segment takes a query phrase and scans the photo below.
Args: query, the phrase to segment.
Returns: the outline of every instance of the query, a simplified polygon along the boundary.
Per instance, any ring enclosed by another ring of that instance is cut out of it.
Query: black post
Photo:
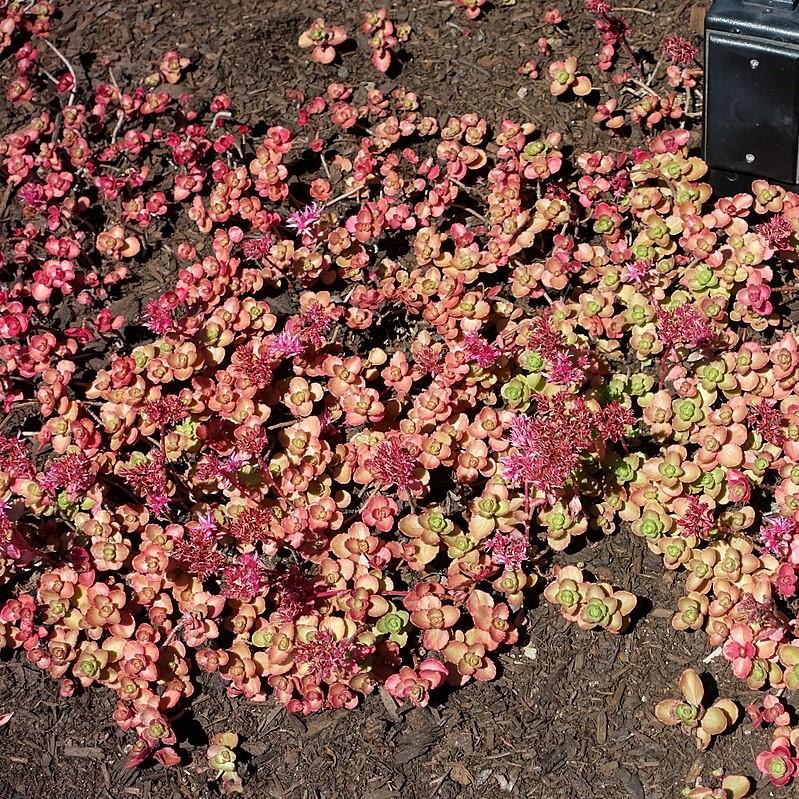
[[[750,190],[752,179],[759,178],[791,187],[799,185],[799,8],[799,0],[716,0],[705,19],[704,154],[710,168],[710,181],[716,193],[723,196]]]

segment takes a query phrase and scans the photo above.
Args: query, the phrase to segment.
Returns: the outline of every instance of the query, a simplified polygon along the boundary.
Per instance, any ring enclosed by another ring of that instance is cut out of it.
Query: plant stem
[[[72,78],[72,87],[67,105],[74,105],[77,83],[77,79],[76,74],[71,64],[61,51],[46,38],[40,39],[47,45],[64,64],[67,68]]]

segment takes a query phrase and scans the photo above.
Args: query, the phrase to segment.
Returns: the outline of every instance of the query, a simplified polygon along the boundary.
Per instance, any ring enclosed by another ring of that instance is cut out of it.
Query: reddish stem
[[[626,38],[627,37],[622,36],[619,41],[623,48],[629,56],[635,68],[639,73],[641,77],[645,80],[644,74],[637,60],[633,51]]]
[[[618,42],[628,55],[630,58],[633,65],[643,80],[646,80],[645,76],[641,68],[629,43],[624,35],[619,35]],[[603,12],[602,17],[608,24],[612,25],[612,19],[609,14]]]
[[[675,362],[676,360],[676,353],[674,345],[670,345],[669,349],[665,351],[660,360],[659,367],[659,389],[663,389],[670,355],[675,354]]]

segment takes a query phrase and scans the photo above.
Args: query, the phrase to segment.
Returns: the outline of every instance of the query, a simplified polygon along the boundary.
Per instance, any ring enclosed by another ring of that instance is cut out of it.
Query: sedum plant
[[[714,199],[704,163],[688,150],[699,75],[693,43],[668,36],[658,65],[637,57],[630,25],[604,0],[585,4],[600,38],[597,71],[576,64],[561,13],[549,14],[522,72],[531,81],[539,72],[557,97],[597,95],[594,122],[619,136],[633,125],[643,136],[640,147],[568,154],[566,136],[520,119],[489,120],[474,112],[438,118],[406,87],[355,86],[338,80],[298,90],[296,116],[257,134],[238,122],[234,97],[201,98],[175,90],[191,66],[186,57],[169,51],[146,79],[129,87],[110,77],[87,86],[57,49],[56,3],[10,3],[0,8],[0,50],[7,61],[8,132],[0,139],[0,164],[12,224],[0,247],[0,403],[0,648],[13,649],[57,680],[62,697],[99,687],[115,695],[114,721],[130,738],[127,765],[182,762],[175,721],[195,692],[198,672],[212,673],[234,698],[282,703],[292,714],[355,707],[376,690],[419,707],[435,700],[442,688],[495,677],[499,653],[518,642],[528,606],[538,591],[582,632],[628,630],[638,598],[564,563],[590,537],[634,534],[670,572],[684,571],[685,595],[675,600],[674,629],[706,636],[747,690],[770,692],[747,713],[754,727],[770,726],[772,741],[755,762],[776,787],[790,784],[799,763],[790,691],[799,686],[796,604],[799,575],[799,338],[785,325],[797,276],[799,194],[757,179],[749,193]],[[738,718],[729,699],[705,707],[701,681],[690,669],[681,677],[682,698],[659,703],[657,717],[694,735],[701,750]],[[177,273],[129,319],[110,309],[171,229]],[[368,54],[378,71],[401,69],[397,49],[411,32],[380,8],[363,19]],[[342,27],[319,18],[297,35],[323,72],[347,37]],[[212,741],[208,760],[229,790],[237,787],[234,733]],[[741,795],[742,781],[726,777],[714,796]],[[459,3],[478,26],[485,3]]]
[[[696,738],[697,749],[704,750],[710,746],[712,738],[725,732],[737,722],[739,714],[738,706],[730,699],[719,699],[707,708],[703,704],[705,690],[701,679],[695,670],[689,668],[683,671],[678,682],[683,697],[662,700],[655,708],[655,716],[661,723],[671,726],[681,726],[683,730]]]

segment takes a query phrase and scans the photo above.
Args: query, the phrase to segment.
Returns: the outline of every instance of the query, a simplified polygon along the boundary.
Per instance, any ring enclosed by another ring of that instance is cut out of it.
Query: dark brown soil
[[[720,692],[745,704],[751,700],[720,658],[701,665],[709,649],[703,635],[678,634],[669,626],[682,578],[667,574],[639,540],[622,533],[568,556],[597,576],[647,598],[631,632],[619,637],[577,631],[548,606],[531,607],[525,641],[502,656],[500,677],[490,684],[471,684],[424,710],[398,709],[388,697],[373,696],[357,711],[324,712],[304,719],[287,716],[280,707],[229,700],[218,679],[203,679],[191,706],[176,725],[183,739],[180,749],[189,766],[167,770],[157,766],[128,772],[119,764],[131,741],[112,723],[112,694],[97,689],[65,701],[57,700],[57,685],[18,659],[0,663],[0,713],[14,711],[11,721],[0,729],[0,797],[18,799],[92,799],[205,797],[217,795],[205,769],[204,746],[212,733],[230,728],[240,734],[246,770],[245,796],[294,799],[512,797],[531,799],[671,799],[685,784],[723,764],[731,772],[753,773],[753,754],[766,746],[767,733],[748,734],[740,725],[700,756],[690,739],[655,722],[653,704],[674,692],[677,675],[689,665],[716,678]],[[575,150],[629,146],[598,132],[583,101],[556,103],[548,96],[546,80],[531,81],[516,73],[517,67],[533,56],[544,9],[558,5],[567,21],[561,54],[574,53],[586,67],[593,62],[598,42],[580,1],[517,0],[516,6],[489,8],[483,19],[471,23],[449,0],[391,3],[393,17],[414,26],[398,76],[386,77],[372,69],[362,51],[345,54],[340,64],[321,68],[296,46],[297,35],[318,14],[355,31],[372,2],[261,0],[72,0],[62,3],[63,17],[55,35],[85,82],[108,79],[98,57],[110,56],[119,83],[148,74],[166,50],[177,49],[191,57],[196,69],[189,77],[189,87],[207,100],[221,91],[231,95],[242,122],[258,126],[295,123],[297,104],[286,92],[302,88],[311,97],[334,79],[386,89],[401,85],[419,94],[424,111],[442,117],[474,110],[495,123],[505,117],[536,120],[545,130],[562,130]],[[657,12],[654,17],[630,11],[634,45],[652,56],[664,34],[690,31],[693,0],[640,0],[639,7]],[[175,267],[164,251],[148,265],[121,304],[134,315],[142,299],[160,291]],[[770,789],[762,785],[756,796],[771,796]]]

